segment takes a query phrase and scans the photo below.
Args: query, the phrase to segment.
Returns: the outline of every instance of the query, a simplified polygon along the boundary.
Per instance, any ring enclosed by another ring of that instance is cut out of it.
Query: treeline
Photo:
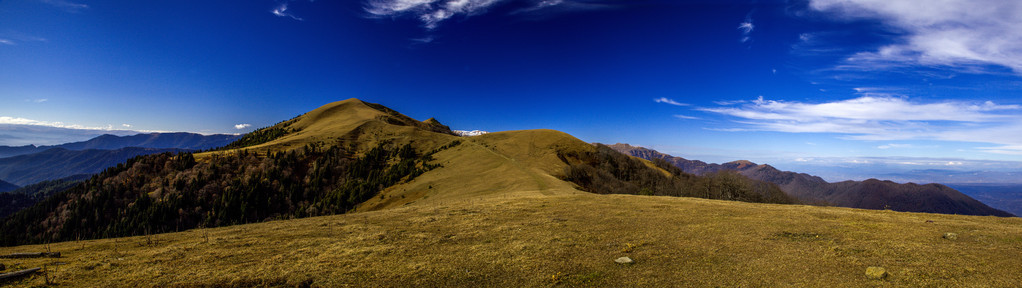
[[[298,117],[295,117],[289,120],[283,121],[276,124],[258,129],[246,134],[237,140],[223,147],[214,150],[226,150],[247,147],[261,144],[269,142],[289,134],[300,131],[300,129],[289,127],[296,122]]]
[[[0,219],[26,208],[30,207],[48,197],[57,193],[68,189],[87,179],[90,175],[77,175],[61,179],[44,181],[19,188],[15,190],[4,193],[0,193]]]
[[[0,229],[0,245],[14,245],[80,239],[116,237],[177,231],[199,227],[212,227],[281,219],[345,213],[389,186],[412,179],[440,165],[429,163],[437,150],[421,153],[411,146],[382,143],[360,156],[335,146],[325,149],[317,144],[285,152],[258,154],[245,151],[212,155],[209,159],[199,162],[189,153],[175,154],[167,153],[137,157],[104,171],[81,184],[47,199],[6,219]]]
[[[650,167],[642,161],[618,152],[611,148],[598,143],[595,152],[560,152],[559,157],[570,165],[565,170],[565,179],[578,185],[585,191],[601,194],[627,194],[696,197],[702,198],[764,203],[795,203],[796,201],[788,196],[775,184],[753,180],[732,171],[723,171],[701,176],[685,173],[673,165],[661,159],[655,159],[652,164],[668,173]]]

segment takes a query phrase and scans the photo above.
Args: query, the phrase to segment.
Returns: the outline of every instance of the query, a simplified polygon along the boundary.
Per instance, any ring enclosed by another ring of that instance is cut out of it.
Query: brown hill
[[[467,138],[456,136],[435,118],[420,122],[380,105],[351,99],[328,104],[292,119],[253,132],[220,150],[201,153],[169,153],[131,158],[62,193],[58,193],[0,222],[0,245],[12,245],[85,238],[101,238],[178,231],[201,227],[211,227],[394,208],[414,204],[428,204],[503,196],[509,193],[527,193],[543,196],[583,193],[580,189],[593,193],[685,196],[753,202],[789,203],[794,202],[773,184],[756,181],[730,172],[702,178],[671,167],[627,156],[606,147],[590,145],[565,133],[551,130],[508,131]]]
[[[758,165],[749,161],[743,160],[719,164],[710,164],[696,160],[690,160],[661,153],[654,150],[619,143],[609,146],[620,152],[645,159],[662,159],[680,168],[686,172],[701,175],[724,170],[732,170],[753,179],[775,183],[785,192],[805,203],[867,209],[889,209],[897,211],[974,215],[990,215],[1008,217],[1015,215],[995,209],[949,187],[939,184],[930,184],[922,185],[911,183],[903,184],[873,179],[862,181],[849,181],[830,183],[819,177],[807,174],[779,170],[769,165]]]

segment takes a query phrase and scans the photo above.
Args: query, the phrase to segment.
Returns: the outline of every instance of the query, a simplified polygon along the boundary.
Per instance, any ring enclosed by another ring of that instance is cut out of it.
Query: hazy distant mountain
[[[0,180],[0,193],[11,191],[16,189],[20,187],[16,185],[2,180]]]
[[[889,209],[897,211],[923,212],[953,214],[1013,216],[1009,213],[989,207],[985,204],[949,187],[939,184],[918,185],[913,183],[903,184],[873,179],[862,181],[849,181],[830,183],[819,177],[807,174],[779,170],[769,165],[760,165],[747,161],[737,161],[720,164],[709,164],[701,161],[691,160],[660,153],[654,150],[622,144],[614,144],[609,146],[623,153],[645,159],[663,159],[689,173],[702,175],[723,170],[732,170],[753,179],[775,183],[788,194],[808,204],[831,205],[845,207],[871,209]]]
[[[988,204],[993,207],[1018,215],[1022,215],[1022,184],[1004,183],[1006,184],[996,184],[954,183],[943,183],[973,198]]]
[[[90,177],[89,175],[77,175],[61,179],[44,181],[22,187],[6,193],[0,193],[0,219],[30,206],[54,194],[68,189]]]
[[[130,147],[113,150],[100,150],[94,149],[77,151],[60,148],[54,148],[38,153],[4,158],[0,158],[0,178],[15,184],[23,186],[46,180],[58,179],[80,174],[92,174],[97,173],[108,167],[114,166],[134,156],[166,152],[182,152],[190,150],[178,149],[166,149]]]
[[[138,131],[118,130],[74,129],[35,125],[5,124],[0,124],[0,145],[16,146],[35,145],[55,145],[72,142],[87,140],[104,134],[121,135],[121,136],[138,134]]]
[[[168,148],[198,150],[203,150],[225,146],[241,137],[240,135],[217,134],[213,135],[207,135],[179,132],[177,133],[157,133],[139,134],[128,136],[119,136],[107,134],[96,137],[86,141],[77,142],[48,146],[36,146],[32,145],[11,147],[12,146],[0,146],[0,158],[37,153],[54,148],[60,148],[70,150],[81,150],[94,149],[111,150],[129,147],[152,148]]]

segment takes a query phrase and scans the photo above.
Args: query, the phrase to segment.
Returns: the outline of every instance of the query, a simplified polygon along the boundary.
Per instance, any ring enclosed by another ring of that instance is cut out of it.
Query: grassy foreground
[[[910,213],[792,205],[757,204],[687,198],[569,193],[545,196],[538,193],[508,193],[459,201],[448,201],[342,215],[270,222],[138,237],[49,244],[49,250],[63,252],[62,259],[0,259],[9,271],[46,265],[51,282],[58,287],[173,287],[178,286],[403,287],[484,286],[573,287],[577,286],[620,287],[709,286],[762,287],[846,287],[906,286],[1010,287],[1022,282],[1022,219]],[[883,266],[891,275],[885,280],[868,280],[863,271],[870,266]],[[44,275],[3,283],[17,287],[45,285]],[[0,254],[47,250],[45,245],[0,248]],[[613,261],[622,255],[634,259],[634,264],[618,264]],[[957,233],[955,241],[941,238],[946,232]]]

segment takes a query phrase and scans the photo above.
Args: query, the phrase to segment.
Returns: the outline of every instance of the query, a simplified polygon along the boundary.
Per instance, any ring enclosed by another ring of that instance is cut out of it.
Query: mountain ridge
[[[509,195],[539,197],[595,193],[687,196],[755,202],[788,203],[792,202],[773,184],[751,180],[732,172],[704,178],[581,141],[565,132],[543,129],[498,132],[468,138],[457,136],[437,120],[418,121],[379,104],[367,103],[354,98],[327,104],[292,119],[253,131],[225,148],[198,153],[162,153],[135,157],[107,169],[78,185],[12,215],[0,227],[0,240],[7,245],[85,238],[96,238],[170,232],[199,227],[214,227],[275,220],[392,209],[410,205],[436,205],[458,201],[498,199]]]
[[[0,179],[0,193],[2,193],[18,189],[20,186],[14,184]]]
[[[751,178],[777,184],[788,194],[808,204],[823,205],[831,205],[854,208],[875,209],[891,209],[896,211],[978,215],[992,215],[1006,217],[1016,216],[1010,213],[993,208],[958,191],[941,184],[929,184],[921,185],[913,183],[900,184],[895,182],[870,179],[863,181],[846,181],[831,183],[817,176],[801,173],[779,170],[769,165],[755,163],[745,160],[734,161],[721,164],[711,164],[696,160],[691,160],[666,154],[650,149],[619,143],[609,146],[623,153],[646,159],[663,159],[687,172],[699,175],[724,170],[733,170]]]
[[[171,132],[167,133],[144,133],[126,136],[121,136],[105,134],[83,141],[67,143],[56,145],[46,145],[38,146],[34,145],[18,146],[0,146],[0,158],[3,158],[42,152],[54,148],[60,148],[70,150],[88,150],[92,149],[105,150],[113,150],[130,147],[147,148],[167,148],[197,150],[204,150],[224,146],[241,137],[240,135],[222,134],[205,135],[185,132]]]
[[[191,150],[167,148],[169,149],[127,147],[114,150],[101,150],[97,149],[79,150],[70,150],[62,148],[52,148],[41,152],[4,158],[0,158],[0,178],[7,179],[12,183],[23,186],[47,180],[53,180],[81,174],[92,174],[97,173],[108,167],[114,166],[130,158],[141,155],[169,152],[183,152]]]

